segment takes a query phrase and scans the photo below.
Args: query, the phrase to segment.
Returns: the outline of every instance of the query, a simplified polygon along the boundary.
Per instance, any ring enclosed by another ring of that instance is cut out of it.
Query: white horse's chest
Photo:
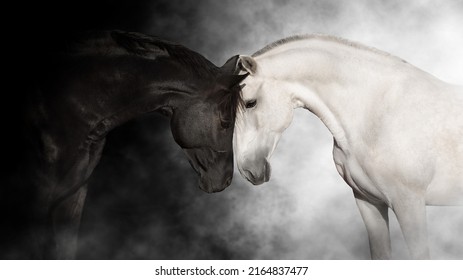
[[[366,198],[371,201],[382,201],[389,205],[390,203],[386,190],[381,189],[381,188],[373,183],[370,176],[367,172],[363,166],[364,163],[360,163],[355,156],[349,154],[343,151],[335,141],[333,149],[333,158],[337,170],[340,175],[349,186],[356,192],[360,194]]]

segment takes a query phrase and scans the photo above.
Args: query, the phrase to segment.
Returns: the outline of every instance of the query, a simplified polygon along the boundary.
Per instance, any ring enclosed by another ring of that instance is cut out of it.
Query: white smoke
[[[461,1],[366,1],[274,1],[259,0],[255,1],[206,1],[201,3],[204,8],[200,10],[199,24],[204,32],[202,43],[197,50],[218,64],[235,54],[251,54],[272,41],[295,34],[318,33],[331,34],[362,43],[391,53],[448,82],[463,84],[463,5]],[[232,209],[229,219],[225,224],[229,227],[234,223],[244,226],[244,233],[258,236],[252,258],[353,259],[369,257],[367,236],[350,189],[337,174],[331,157],[332,137],[320,121],[306,112],[298,110],[291,126],[285,133],[272,159],[273,174],[270,182],[260,187],[253,187],[235,174],[234,184],[224,193],[226,199],[232,199],[237,206]],[[463,229],[463,208],[453,207],[428,207],[428,225],[432,258],[463,259],[463,240],[460,233]],[[393,242],[394,258],[409,258],[397,221],[391,212],[391,227]],[[245,242],[246,236],[229,238],[228,242]]]
[[[257,188],[246,182],[237,171],[231,186],[221,193],[206,194],[197,189],[195,176],[186,159],[173,141],[168,130],[161,132],[170,135],[157,141],[159,145],[131,154],[127,163],[118,169],[101,166],[102,177],[115,179],[103,181],[102,185],[127,185],[117,188],[123,195],[114,195],[115,204],[109,204],[111,186],[103,191],[92,204],[90,190],[89,208],[84,217],[84,227],[87,237],[82,236],[81,249],[84,258],[154,258],[293,259],[369,259],[367,234],[350,189],[337,173],[332,158],[332,137],[321,121],[307,111],[296,110],[293,122],[284,134],[271,160],[273,172],[270,182]],[[326,0],[258,0],[250,1],[228,0],[199,0],[193,1],[167,0],[153,2],[151,18],[142,20],[148,24],[141,30],[134,30],[176,41],[202,54],[219,66],[234,54],[251,54],[273,41],[296,34],[323,33],[338,36],[389,52],[448,82],[463,84],[463,1],[399,0],[354,0],[348,1]],[[463,207],[428,207],[428,227],[432,258],[439,259],[463,259]],[[396,220],[391,213],[391,226],[394,258],[404,259],[409,257]],[[166,151],[157,158],[146,158],[163,147]],[[92,220],[99,207],[104,203],[112,205],[99,210],[101,218]],[[147,134],[143,139],[156,138],[148,133],[153,127],[145,126]],[[133,146],[147,146],[150,141],[146,140]],[[96,233],[91,230],[101,224],[101,229]],[[94,255],[95,247],[103,252]],[[114,219],[106,221],[108,215]]]

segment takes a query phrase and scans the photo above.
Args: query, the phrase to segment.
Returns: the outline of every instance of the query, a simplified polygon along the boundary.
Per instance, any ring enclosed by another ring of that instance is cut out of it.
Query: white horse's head
[[[242,83],[242,97],[243,101],[237,110],[234,134],[234,153],[237,161],[237,165],[241,175],[253,184],[258,185],[268,181],[270,177],[271,170],[269,160],[273,152],[277,145],[281,135],[291,122],[293,117],[293,102],[291,99],[291,94],[284,94],[287,89],[284,88],[285,83],[275,80],[270,71],[266,71],[264,62],[259,61],[249,56],[241,56],[237,66],[243,72],[249,74]]]

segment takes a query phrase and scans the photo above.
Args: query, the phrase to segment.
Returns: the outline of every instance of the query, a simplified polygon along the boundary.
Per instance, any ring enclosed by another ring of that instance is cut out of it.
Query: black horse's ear
[[[232,74],[238,74],[240,70],[238,66],[239,55],[235,55],[227,60],[225,64],[221,67],[220,68],[220,72],[223,74],[221,75]]]
[[[218,77],[217,81],[218,83],[226,88],[230,89],[237,85],[246,78],[249,74],[250,73],[245,73],[247,74],[239,75],[233,75],[235,74],[229,75],[222,75]]]
[[[246,78],[249,74],[249,72],[242,75],[238,75],[239,72],[243,70],[239,67],[240,56],[239,55],[235,55],[226,61],[226,62],[220,69],[220,74],[217,80],[218,83],[226,88],[230,89],[237,85]]]

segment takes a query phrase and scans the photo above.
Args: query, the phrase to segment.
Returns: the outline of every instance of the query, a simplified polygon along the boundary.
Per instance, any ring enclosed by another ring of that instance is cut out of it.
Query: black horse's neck
[[[193,98],[215,80],[218,68],[202,56],[182,46],[140,34],[115,31],[110,32],[95,32],[86,34],[82,39],[74,39],[69,41],[64,50],[54,50],[53,56],[48,61],[50,71],[45,71],[41,86],[41,94],[50,94],[54,96],[42,99],[60,102],[60,110],[66,110],[67,117],[82,118],[78,120],[96,137],[104,136],[110,129],[141,114],[162,108],[176,106],[175,101],[187,98]],[[42,104],[46,107],[55,108],[57,104]]]

